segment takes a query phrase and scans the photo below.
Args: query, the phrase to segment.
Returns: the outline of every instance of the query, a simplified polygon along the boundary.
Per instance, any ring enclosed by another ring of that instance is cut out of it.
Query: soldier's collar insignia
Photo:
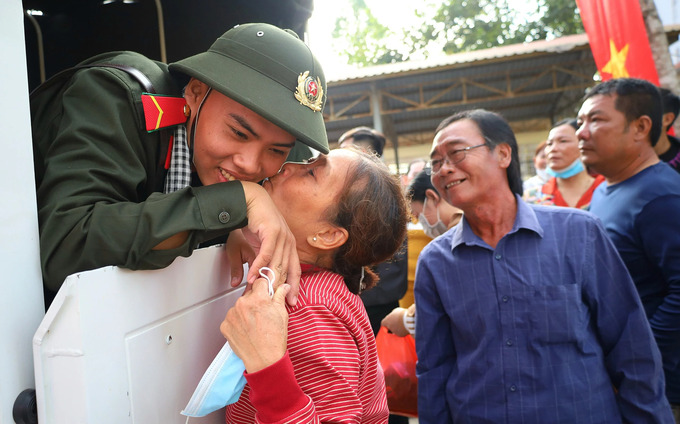
[[[186,100],[182,97],[159,95],[147,93],[143,93],[141,97],[145,118],[146,128],[147,132],[152,132],[181,124],[186,123],[187,118],[184,114],[184,105],[186,105]]]
[[[298,76],[298,84],[295,93],[295,98],[303,105],[308,107],[314,111],[319,113],[322,109],[323,99],[323,88],[319,76],[315,79],[309,75],[309,71],[306,71]]]

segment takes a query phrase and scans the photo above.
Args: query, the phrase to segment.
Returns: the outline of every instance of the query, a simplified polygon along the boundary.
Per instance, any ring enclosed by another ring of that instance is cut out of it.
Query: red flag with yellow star
[[[576,0],[584,27],[586,31],[595,62],[603,80],[624,77],[632,77],[646,80],[658,86],[659,82],[640,6],[639,0]]]

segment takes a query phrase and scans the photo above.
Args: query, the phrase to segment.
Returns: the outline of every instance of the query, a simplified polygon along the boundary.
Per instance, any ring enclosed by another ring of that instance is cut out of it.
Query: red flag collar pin
[[[141,97],[145,118],[145,123],[147,132],[151,132],[185,123],[187,120],[184,107],[187,101],[182,97],[159,95],[147,93],[143,93]]]
[[[295,93],[295,97],[300,103],[300,104],[308,107],[314,111],[319,113],[322,109],[323,97],[323,89],[319,76],[315,79],[309,75],[309,71],[306,71],[298,76],[298,84]]]

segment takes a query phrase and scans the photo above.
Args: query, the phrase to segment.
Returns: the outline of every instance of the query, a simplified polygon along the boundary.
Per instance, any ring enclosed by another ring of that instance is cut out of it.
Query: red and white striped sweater
[[[297,306],[289,307],[288,348],[286,355],[276,363],[255,373],[246,374],[247,384],[238,402],[227,407],[226,419],[228,423],[369,423],[387,423],[388,414],[383,373],[378,362],[375,340],[363,305],[359,297],[349,292],[340,275],[302,264],[302,275]]]

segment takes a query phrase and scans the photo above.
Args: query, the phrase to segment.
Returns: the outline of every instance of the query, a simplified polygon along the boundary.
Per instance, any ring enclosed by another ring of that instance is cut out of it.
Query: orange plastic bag
[[[384,372],[386,386],[388,407],[391,414],[401,415],[409,417],[417,417],[417,380],[415,368],[417,359],[414,340],[412,336],[401,337],[389,332],[386,327],[381,327],[376,338],[377,349],[379,361]]]

